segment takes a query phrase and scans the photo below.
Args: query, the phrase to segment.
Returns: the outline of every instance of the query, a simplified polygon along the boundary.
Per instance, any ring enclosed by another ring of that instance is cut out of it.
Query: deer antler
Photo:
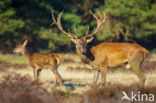
[[[88,34],[89,30],[89,25],[85,36],[85,38]]]
[[[78,38],[78,33],[75,27],[74,26],[74,30],[76,35],[75,36],[77,40]]]
[[[95,18],[97,22],[97,26],[95,30],[90,34],[89,35],[87,30],[86,37],[88,36],[91,37],[97,33],[103,23],[105,22],[106,18],[105,14],[104,12],[102,16],[101,14],[97,9],[97,12],[99,16],[99,18],[91,11],[89,11],[94,18]]]
[[[53,21],[52,26],[54,24],[58,26],[59,30],[69,37],[70,38],[77,39],[73,36],[72,35],[70,32],[69,28],[68,29],[69,32],[66,32],[63,28],[61,24],[61,17],[63,13],[63,11],[60,13],[59,14],[57,18],[57,21],[55,18],[52,12],[52,17]]]

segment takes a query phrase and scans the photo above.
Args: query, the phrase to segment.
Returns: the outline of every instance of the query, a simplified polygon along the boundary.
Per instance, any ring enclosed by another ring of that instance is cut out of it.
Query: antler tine
[[[75,33],[77,33],[77,31],[75,27],[74,28]]]
[[[86,37],[87,37],[89,30],[89,25],[85,36]]]
[[[60,13],[59,14],[57,18],[57,24],[59,28],[60,29],[65,32],[62,27],[61,22],[61,17],[63,13],[63,11]]]
[[[106,18],[105,13],[106,12],[102,13],[104,15],[102,16],[99,10],[97,10],[97,12],[100,17],[99,21],[100,20],[103,22],[105,22]]]
[[[106,20],[106,15],[104,11],[103,15],[103,19],[102,22],[105,22]]]
[[[57,21],[55,18],[52,12],[52,17],[53,21],[52,26],[54,24],[58,26],[59,30],[69,37],[69,38],[73,38],[75,37],[71,35],[73,34],[67,32],[63,30],[63,28],[61,24],[61,17],[63,13],[63,11],[60,13],[59,14],[57,18]]]
[[[53,12],[52,13],[52,17],[53,23],[50,25],[53,25],[54,24],[58,26],[58,19],[61,20],[59,18],[61,17],[58,17],[62,15],[60,15],[62,12],[58,15],[57,20],[55,18]]]
[[[100,17],[100,19],[102,19],[102,15],[100,13],[98,9],[97,12]]]
[[[57,18],[58,23],[61,25],[60,21],[61,23],[61,19],[63,12],[62,10],[61,14],[60,12]]]
[[[97,26],[95,30],[94,28],[94,31],[89,35],[87,36],[92,36],[96,34],[100,28],[101,26],[105,21],[106,20],[105,13],[104,13],[102,17],[101,13],[97,10],[97,12],[99,16],[99,18],[93,13],[91,12],[93,11],[89,11],[94,18],[95,18],[97,22]],[[103,16],[104,16],[104,17],[103,18]]]
[[[74,25],[74,29],[76,36],[77,40],[78,38],[78,33]]]
[[[51,25],[56,24],[57,24],[56,20],[52,11],[52,19],[53,21]]]
[[[71,33],[70,29],[68,27],[68,32]]]
[[[89,13],[90,12],[92,16],[93,14],[93,17],[97,20],[99,19],[97,17],[90,9]]]

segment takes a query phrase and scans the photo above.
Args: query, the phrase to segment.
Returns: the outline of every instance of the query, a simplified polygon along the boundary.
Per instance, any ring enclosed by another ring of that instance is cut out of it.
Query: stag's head
[[[94,39],[94,35],[98,32],[102,24],[105,22],[106,18],[105,14],[106,13],[102,14],[98,11],[97,10],[98,15],[99,16],[97,16],[90,11],[90,14],[95,18],[97,22],[97,25],[96,30],[95,28],[91,34],[89,34],[89,26],[87,31],[86,33],[83,37],[79,38],[78,37],[78,33],[76,31],[76,27],[75,30],[75,35],[72,35],[70,31],[68,32],[66,32],[63,28],[61,24],[61,17],[63,13],[62,11],[58,16],[56,20],[54,16],[53,13],[52,14],[53,24],[56,24],[61,32],[64,32],[62,33],[69,37],[70,40],[74,43],[75,43],[76,47],[76,49],[80,51],[81,53],[85,53],[87,50],[87,44],[93,40]]]
[[[17,45],[16,48],[14,48],[13,52],[16,53],[23,54],[26,44],[27,46],[28,40],[25,40],[23,44]]]

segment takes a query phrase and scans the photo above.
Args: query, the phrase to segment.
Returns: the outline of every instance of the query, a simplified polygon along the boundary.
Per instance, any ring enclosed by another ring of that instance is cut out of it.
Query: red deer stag
[[[94,38],[94,36],[98,31],[103,23],[105,22],[106,18],[105,14],[101,14],[98,10],[97,12],[99,16],[97,16],[93,13],[90,10],[91,15],[96,19],[97,23],[97,26],[90,35],[88,32],[89,31],[89,27],[88,30],[86,33],[86,35],[80,38],[77,37],[77,33],[73,36],[70,32],[66,32],[63,28],[61,24],[61,17],[63,13],[62,11],[58,16],[57,21],[52,13],[53,24],[56,24],[60,31],[64,33],[65,35],[69,37],[70,40],[74,43],[75,43],[76,49],[77,54],[78,54],[83,62],[90,65],[95,71],[94,73],[93,84],[96,84],[97,81],[99,76],[99,73],[101,73],[101,79],[103,84],[105,84],[106,80],[106,76],[107,68],[120,66],[126,63],[128,63],[132,68],[132,69],[136,74],[139,78],[141,84],[144,85],[144,83],[146,79],[145,75],[141,72],[140,68],[141,64],[145,57],[148,53],[148,50],[147,50],[141,46],[135,43],[110,43],[104,42],[92,47],[89,50],[87,47],[87,43],[91,42]]]
[[[63,84],[62,86],[62,80],[60,75],[57,70],[59,65],[60,65],[61,61],[61,57],[55,54],[51,53],[33,53],[31,54],[26,47],[28,41],[26,39],[25,42],[24,41],[23,45],[19,45],[14,49],[14,53],[20,53],[25,56],[28,60],[30,65],[33,69],[34,75],[34,80],[33,82],[38,84],[38,77],[40,73],[41,69],[45,68],[49,68],[54,74],[56,79],[54,83],[55,86],[57,81],[58,80],[62,88]]]

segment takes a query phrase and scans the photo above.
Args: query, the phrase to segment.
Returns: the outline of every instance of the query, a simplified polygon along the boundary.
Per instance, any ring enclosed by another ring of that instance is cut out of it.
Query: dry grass
[[[115,83],[116,84],[108,83],[107,84],[107,85],[103,87],[97,86],[92,87],[86,91],[83,92],[83,94],[80,94],[74,93],[70,91],[65,91],[67,92],[57,90],[55,89],[51,89],[51,92],[49,92],[45,89],[42,87],[42,83],[41,82],[38,86],[34,85],[31,84],[31,79],[29,75],[21,76],[23,75],[15,73],[11,72],[13,73],[8,73],[3,76],[0,84],[0,103],[121,103],[122,92],[124,91],[129,94],[132,92],[130,91],[132,91],[137,94],[139,90],[140,94],[151,94],[156,95],[156,86],[150,86],[142,87],[136,84],[132,84],[127,86],[121,84]],[[125,103],[133,103],[129,101],[128,101],[124,102]],[[139,102],[132,102],[134,103],[138,103]],[[154,103],[156,102],[151,102]]]
[[[41,87],[41,84],[37,85],[39,86],[33,85],[31,83],[32,80],[31,80],[30,76],[27,75],[23,76],[19,74],[11,72],[12,73],[8,73],[2,77],[2,80],[0,84],[0,103],[61,103],[66,100],[67,101],[66,98],[71,97],[77,96],[79,95],[70,92],[66,92],[58,91],[54,89],[51,89],[51,93],[47,92],[47,90]],[[64,103],[68,103],[69,102],[64,102]]]

